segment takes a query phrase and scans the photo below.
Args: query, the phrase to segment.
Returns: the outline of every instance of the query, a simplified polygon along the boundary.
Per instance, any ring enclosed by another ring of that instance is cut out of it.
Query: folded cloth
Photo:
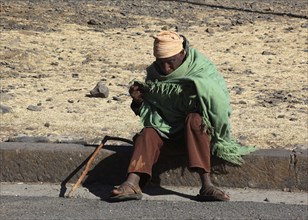
[[[184,123],[186,115],[190,112],[198,112],[202,115],[204,128],[209,129],[211,136],[211,150],[212,154],[234,164],[239,164],[243,163],[242,156],[256,150],[256,147],[245,147],[240,145],[231,135],[230,114],[231,116],[230,98],[225,80],[217,70],[214,64],[202,54],[193,48],[190,48],[187,57],[183,64],[170,74],[166,75],[161,75],[156,67],[154,63],[147,68],[147,77],[145,83],[137,82],[143,90],[143,103],[140,110],[140,116],[144,127],[152,127],[167,136],[177,133],[184,128]]]

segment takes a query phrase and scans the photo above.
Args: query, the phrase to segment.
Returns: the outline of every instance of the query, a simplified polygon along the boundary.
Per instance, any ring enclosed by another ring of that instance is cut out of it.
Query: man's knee
[[[152,139],[160,136],[158,135],[157,131],[153,128],[143,128],[141,132],[136,134],[133,138],[134,143],[136,140],[141,138],[146,139]]]
[[[194,130],[198,130],[202,129],[202,118],[200,114],[198,113],[191,113],[187,115],[186,120],[186,127],[189,127]]]

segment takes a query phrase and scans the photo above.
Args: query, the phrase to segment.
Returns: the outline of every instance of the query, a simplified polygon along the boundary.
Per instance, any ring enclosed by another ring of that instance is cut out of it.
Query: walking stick
[[[115,137],[105,136],[101,143],[96,149],[93,153],[89,160],[88,161],[82,174],[74,185],[71,189],[67,196],[67,198],[73,197],[72,196],[74,192],[79,186],[81,182],[82,182],[84,178],[87,174],[89,170],[92,163],[97,156],[99,152],[103,147],[107,140],[116,140],[123,141],[128,143],[133,144],[133,142],[123,138]]]
[[[104,139],[101,143],[96,149],[93,153],[91,157],[87,163],[84,170],[82,174],[74,185],[71,189],[67,197],[69,198],[72,197],[73,193],[79,186],[82,181],[88,172],[92,163],[97,156],[99,152],[102,148],[107,138],[104,138]]]

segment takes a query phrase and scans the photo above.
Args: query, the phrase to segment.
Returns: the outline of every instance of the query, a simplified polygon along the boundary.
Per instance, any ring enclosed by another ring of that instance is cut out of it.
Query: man
[[[143,198],[140,186],[151,178],[153,165],[157,162],[161,148],[171,146],[181,146],[183,137],[188,157],[188,167],[190,171],[199,173],[201,183],[201,188],[197,200],[206,201],[211,200],[226,201],[230,199],[228,195],[213,185],[210,178],[210,162],[211,154],[234,164],[241,164],[242,160],[241,156],[251,152],[253,148],[242,147],[231,138],[229,121],[230,113],[230,106],[228,90],[225,82],[213,63],[194,48],[190,48],[187,39],[183,36],[171,31],[163,31],[154,37],[154,54],[156,61],[147,68],[146,82],[136,82],[131,86],[129,91],[133,100],[131,106],[135,113],[140,116],[144,129],[134,137],[134,149],[128,170],[128,175],[126,181],[112,191],[111,201],[120,201]]]

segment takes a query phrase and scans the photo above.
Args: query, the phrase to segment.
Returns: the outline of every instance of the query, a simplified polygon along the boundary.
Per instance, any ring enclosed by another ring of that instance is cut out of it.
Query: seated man
[[[112,191],[111,201],[121,201],[142,198],[141,184],[151,179],[153,165],[157,162],[162,148],[172,145],[179,146],[184,142],[187,152],[189,170],[199,174],[201,182],[201,187],[198,199],[202,201],[214,200],[221,201],[226,201],[230,199],[228,195],[213,185],[210,178],[210,159],[212,154],[228,162],[235,164],[241,164],[242,156],[255,149],[241,146],[231,138],[229,118],[230,114],[230,106],[229,95],[226,84],[213,63],[194,48],[190,48],[187,39],[183,36],[171,31],[163,31],[154,37],[154,54],[156,61],[147,68],[146,82],[136,82],[131,86],[129,91],[133,100],[131,106],[135,113],[140,116],[144,129],[134,137],[134,149],[128,170],[128,175],[126,181]]]

